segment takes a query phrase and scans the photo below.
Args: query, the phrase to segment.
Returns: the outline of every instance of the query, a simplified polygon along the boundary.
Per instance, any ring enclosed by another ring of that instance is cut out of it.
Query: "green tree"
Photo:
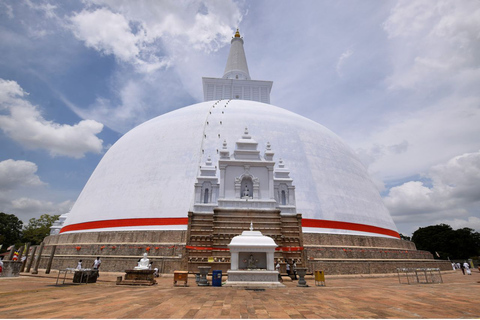
[[[420,228],[413,233],[412,240],[416,244],[417,249],[431,252],[436,259],[438,253],[442,259],[450,258],[451,259],[466,259],[478,255],[480,252],[480,234],[472,229],[466,228],[455,230],[450,226],[446,224],[437,225]]]
[[[0,211],[0,244],[3,245],[0,252],[5,252],[9,246],[17,243],[21,240],[22,236],[22,232],[23,222],[16,217],[16,216],[12,214],[7,214]]]
[[[24,228],[23,233],[23,240],[25,243],[30,241],[32,245],[37,245],[41,243],[45,237],[50,234],[50,228],[55,221],[59,218],[59,215],[55,215],[43,214],[37,219],[34,218],[30,219],[28,225]]]

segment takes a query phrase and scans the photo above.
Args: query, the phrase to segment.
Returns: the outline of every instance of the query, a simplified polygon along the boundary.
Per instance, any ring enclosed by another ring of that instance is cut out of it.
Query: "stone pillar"
[[[272,166],[273,167],[268,167],[269,191],[269,198],[271,199],[275,199],[274,192],[274,167]]]
[[[239,262],[239,252],[231,252],[231,270],[238,270]]]
[[[46,272],[44,273],[48,274],[50,273],[51,267],[53,260],[56,249],[56,245],[53,245],[51,251],[51,252],[48,263],[46,270]]]
[[[225,197],[225,166],[221,166],[219,167],[220,171],[220,184],[219,195],[219,199],[224,199]]]
[[[293,186],[289,186],[288,189],[288,204],[290,205],[294,205],[296,204],[295,195],[295,187]]]
[[[32,253],[29,260],[28,259],[27,267],[25,271],[26,273],[30,272],[31,266],[35,258],[35,256],[36,250],[38,246],[34,246],[32,249]]]
[[[37,255],[37,257],[35,261],[34,270],[33,269],[32,274],[38,274],[38,270],[41,259],[41,257],[43,250],[44,246],[44,242],[42,242],[39,246],[39,251]]]
[[[21,249],[19,249],[18,261],[21,261],[21,259],[23,255],[25,252],[25,245],[21,246]]]
[[[29,241],[27,244],[26,242],[25,254],[24,252],[25,258],[25,259],[22,264],[21,271],[19,272],[24,272],[27,261],[29,256],[29,252],[31,243]]]
[[[274,252],[268,252],[266,253],[267,265],[267,270],[272,271],[276,270],[275,269],[274,262]]]
[[[12,247],[11,251],[10,251],[7,259],[5,259],[11,261],[13,258],[14,253],[16,248],[15,245],[12,245]]]

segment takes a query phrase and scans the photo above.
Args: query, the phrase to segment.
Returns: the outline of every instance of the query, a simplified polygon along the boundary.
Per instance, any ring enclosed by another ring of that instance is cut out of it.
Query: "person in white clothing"
[[[280,273],[280,264],[278,260],[275,266],[275,268],[278,273],[278,278],[279,282],[283,282],[283,280]]]
[[[465,261],[463,265],[465,269],[465,270],[467,273],[467,275],[471,275],[470,265]]]
[[[101,261],[99,257],[97,257],[94,261],[93,265],[93,269],[96,270],[98,270],[101,264]]]
[[[97,271],[97,278],[99,277],[99,273],[98,270],[101,264],[101,262],[100,257],[97,257],[94,261],[93,266],[93,270]]]

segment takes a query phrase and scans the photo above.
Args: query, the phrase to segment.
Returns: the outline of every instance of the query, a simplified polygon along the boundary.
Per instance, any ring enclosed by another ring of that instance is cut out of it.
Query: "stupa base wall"
[[[431,259],[433,260],[395,260],[391,261],[381,260],[373,260],[369,261],[361,260],[323,260],[321,261],[311,260],[307,262],[308,273],[312,273],[317,270],[324,271],[326,275],[374,274],[397,273],[397,268],[438,268],[442,271],[448,271],[453,270],[450,261]]]
[[[99,256],[103,262],[99,271],[111,271],[122,272],[136,266],[143,253],[147,252],[154,268],[158,268],[160,273],[172,273],[176,270],[188,270],[188,251],[186,247],[187,231],[173,230],[156,231],[89,232],[54,235],[46,238],[39,267],[43,269],[47,267],[51,252],[56,245],[55,253],[51,268],[56,269],[74,268],[81,259],[85,268],[91,267],[95,258]],[[369,274],[392,273],[396,272],[396,268],[439,268],[443,270],[451,270],[450,262],[442,260],[435,260],[429,252],[416,250],[414,243],[398,239],[362,236],[303,233],[305,258],[304,266],[308,268],[308,273],[318,270],[323,270],[327,274]],[[207,259],[203,261],[197,261],[198,265],[211,266],[211,270],[228,270],[231,264],[218,262],[209,263]]]
[[[102,262],[100,271],[109,271],[122,272],[128,269],[133,269],[146,251],[153,268],[158,268],[160,273],[171,273],[175,270],[186,270],[186,251],[185,247],[186,231],[178,230],[162,230],[160,231],[146,231],[92,232],[61,234],[47,237],[44,241],[45,246],[39,268],[46,268],[51,251],[56,245],[52,269],[60,269],[76,267],[78,261],[82,260],[83,267],[87,268],[91,267],[96,257],[100,257]]]

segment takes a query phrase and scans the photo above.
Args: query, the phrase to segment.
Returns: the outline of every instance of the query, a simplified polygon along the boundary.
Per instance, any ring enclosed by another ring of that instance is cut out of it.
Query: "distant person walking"
[[[460,264],[460,267],[462,271],[463,275],[465,275],[465,268],[464,264]]]
[[[283,282],[283,280],[280,273],[280,264],[278,260],[275,267],[275,268],[278,273],[278,280],[279,282]]]
[[[293,260],[293,270],[294,280],[298,280],[297,275],[297,270],[296,272],[297,267],[296,260]]]

